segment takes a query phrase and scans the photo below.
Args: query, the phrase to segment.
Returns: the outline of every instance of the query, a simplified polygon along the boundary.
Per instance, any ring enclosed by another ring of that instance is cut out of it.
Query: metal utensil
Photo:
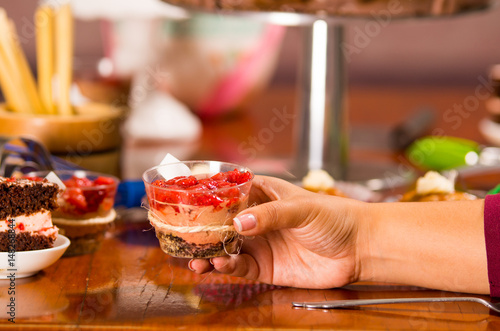
[[[416,303],[439,302],[474,302],[479,303],[500,314],[500,303],[493,303],[477,297],[431,297],[429,298],[403,298],[381,299],[367,299],[345,300],[340,300],[317,302],[292,302],[293,307],[321,309],[325,309],[344,308],[368,305],[390,304],[403,303]]]
[[[9,177],[17,172],[24,173],[42,170],[70,170],[80,169],[82,168],[65,160],[51,155],[47,150],[44,145],[34,140],[23,137],[6,137],[0,136],[0,176]]]

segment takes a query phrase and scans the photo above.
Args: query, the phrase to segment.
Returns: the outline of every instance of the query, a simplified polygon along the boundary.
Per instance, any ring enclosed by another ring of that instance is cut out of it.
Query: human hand
[[[224,274],[241,277],[277,285],[313,288],[329,288],[342,286],[355,281],[359,278],[359,255],[357,244],[359,232],[358,223],[364,204],[358,201],[310,192],[286,181],[271,177],[256,176],[253,181],[250,201],[258,205],[249,208],[237,215],[234,224],[240,234],[248,237],[256,236],[252,239],[246,238],[239,255],[219,257],[208,260],[196,259],[189,262],[190,269],[198,273],[204,273],[214,269]]]

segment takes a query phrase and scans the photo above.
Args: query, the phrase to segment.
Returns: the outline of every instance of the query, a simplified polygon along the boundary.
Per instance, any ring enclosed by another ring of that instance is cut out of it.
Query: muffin
[[[429,171],[424,176],[419,178],[416,183],[415,189],[411,190],[404,194],[400,201],[405,202],[443,201],[477,200],[477,197],[471,194],[464,192],[456,191],[455,188],[454,182],[434,171]]]

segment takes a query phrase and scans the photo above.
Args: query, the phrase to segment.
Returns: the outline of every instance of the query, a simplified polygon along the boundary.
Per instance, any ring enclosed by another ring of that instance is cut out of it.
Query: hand
[[[357,223],[364,204],[354,200],[310,192],[286,181],[270,177],[256,176],[253,181],[250,201],[258,205],[247,209],[237,215],[234,224],[240,234],[247,236],[256,236],[252,239],[246,237],[239,255],[213,258],[209,261],[200,259],[190,261],[189,268],[198,273],[204,273],[214,269],[222,273],[277,285],[313,288],[329,288],[342,286],[357,280],[359,276],[359,253],[357,249],[358,227]]]

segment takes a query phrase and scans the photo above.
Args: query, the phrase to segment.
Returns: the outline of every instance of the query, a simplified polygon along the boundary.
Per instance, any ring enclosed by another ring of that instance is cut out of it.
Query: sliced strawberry
[[[211,179],[212,179],[219,182],[224,181],[228,180],[227,179],[227,173],[220,172],[222,173],[218,173],[212,176]]]
[[[219,208],[226,200],[237,201],[241,194],[240,190],[236,186],[251,180],[251,174],[246,172],[241,172],[236,169],[232,171],[218,173],[208,178],[198,179],[193,176],[181,176],[173,178],[169,180],[157,180],[152,183],[153,186],[159,187],[163,189],[154,190],[156,195],[155,199],[164,202],[175,204],[185,204],[201,206],[212,206]]]
[[[65,202],[71,205],[75,208],[78,213],[85,213],[87,210],[87,203],[84,195],[82,190],[78,188],[70,188],[65,191],[64,198]]]
[[[94,186],[109,185],[113,185],[115,182],[112,178],[108,177],[100,176],[94,180]]]
[[[187,177],[180,178],[176,181],[176,185],[177,185],[183,188],[188,188],[196,185],[199,183],[197,179],[193,176],[191,176]]]

